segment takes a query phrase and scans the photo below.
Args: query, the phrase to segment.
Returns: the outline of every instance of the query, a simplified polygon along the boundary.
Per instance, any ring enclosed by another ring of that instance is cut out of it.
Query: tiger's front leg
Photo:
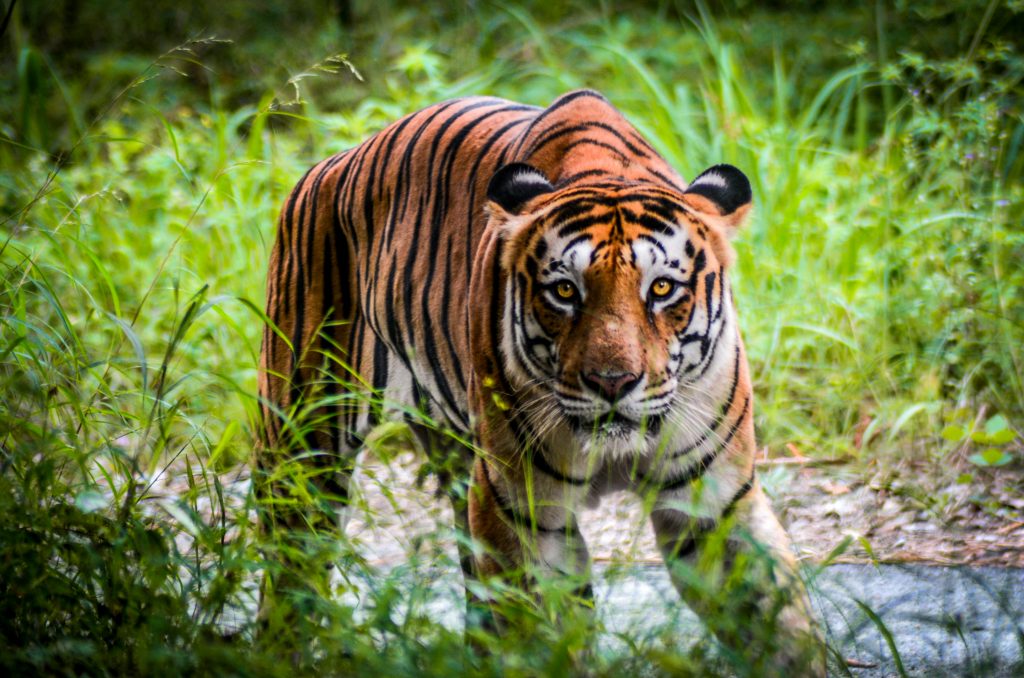
[[[539,579],[545,578],[564,585],[575,598],[586,602],[592,600],[592,589],[590,583],[590,559],[585,542],[579,531],[574,509],[574,496],[554,492],[545,497],[543,484],[533,485],[529,475],[495,460],[490,462],[479,456],[474,464],[473,485],[469,500],[469,520],[471,537],[483,548],[476,556],[477,573],[481,579],[499,577],[528,590],[534,590]],[[507,622],[500,610],[491,609],[497,628],[503,628]]]
[[[657,540],[673,582],[682,597],[730,652],[734,651],[749,662],[750,675],[825,675],[825,649],[814,623],[808,597],[790,549],[790,542],[754,475],[744,475],[748,480],[732,480],[708,478],[682,498],[676,493],[659,493],[651,518]],[[702,493],[715,496],[708,503],[716,507],[718,518],[692,517],[687,509],[700,506]]]

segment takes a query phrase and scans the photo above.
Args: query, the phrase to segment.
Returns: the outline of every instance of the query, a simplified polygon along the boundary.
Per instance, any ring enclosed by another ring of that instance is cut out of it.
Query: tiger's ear
[[[684,201],[708,220],[712,225],[719,226],[730,238],[744,222],[750,212],[752,204],[752,192],[750,183],[746,176],[736,167],[726,164],[720,164],[707,169],[691,182],[683,194]]]
[[[502,214],[515,216],[528,201],[540,195],[551,192],[554,188],[546,176],[538,169],[528,164],[516,162],[506,165],[499,169],[492,178],[487,189],[487,197],[490,204],[489,209],[493,217]]]

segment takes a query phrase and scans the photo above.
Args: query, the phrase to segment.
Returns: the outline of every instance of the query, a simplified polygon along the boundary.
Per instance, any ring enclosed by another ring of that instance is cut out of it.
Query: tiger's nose
[[[631,372],[593,371],[581,374],[581,381],[587,387],[611,402],[619,400],[635,388],[640,381],[641,376]]]

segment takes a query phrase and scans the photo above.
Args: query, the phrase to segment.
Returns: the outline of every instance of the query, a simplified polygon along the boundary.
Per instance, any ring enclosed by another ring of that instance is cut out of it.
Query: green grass
[[[485,92],[544,106],[567,89],[586,86],[602,90],[686,177],[718,161],[741,166],[753,182],[757,212],[738,240],[734,284],[756,385],[758,439],[776,454],[790,441],[812,455],[843,456],[893,467],[910,458],[985,476],[986,459],[1021,464],[1018,434],[1024,421],[1024,129],[1021,55],[975,13],[964,10],[955,28],[936,23],[934,34],[961,48],[948,52],[921,41],[921,53],[885,53],[916,30],[905,21],[875,31],[873,17],[831,11],[796,14],[811,40],[782,12],[737,10],[714,18],[704,6],[627,11],[581,8],[563,17],[554,8],[479,5],[468,21],[452,14],[422,15],[409,8],[373,9],[351,37],[327,26],[302,32],[293,52],[266,38],[236,45],[194,40],[163,55],[90,54],[83,73],[19,34],[16,67],[5,76],[0,131],[0,485],[0,592],[5,662],[20,669],[102,672],[284,672],[271,648],[253,650],[251,620],[225,638],[224,629],[262,563],[251,521],[251,499],[228,500],[219,474],[247,460],[257,431],[255,384],[265,269],[277,211],[292,185],[313,161],[355,144],[405,112],[448,97]],[[331,622],[305,631],[315,640],[306,660],[335,672],[452,673],[471,659],[460,638],[421,612],[394,627],[390,611],[408,597],[400,582],[355,561],[349,571],[374,585],[370,619],[354,619],[352,606],[329,600],[306,601]],[[510,602],[549,643],[536,655],[514,651],[516,639],[483,638],[514,674],[557,673],[593,641],[594,621],[566,627],[551,612]],[[723,659],[673,653],[653,643],[597,663],[609,675],[647,662],[663,671],[696,672]],[[146,487],[163,472],[187,475],[189,491],[177,501],[154,499]],[[262,63],[258,76],[240,80],[230,55],[247,64]],[[985,438],[970,435],[997,414],[1005,425]],[[331,56],[340,44],[365,81]],[[754,669],[743,657],[725,659],[740,674]],[[477,659],[480,673],[500,673],[501,664]]]

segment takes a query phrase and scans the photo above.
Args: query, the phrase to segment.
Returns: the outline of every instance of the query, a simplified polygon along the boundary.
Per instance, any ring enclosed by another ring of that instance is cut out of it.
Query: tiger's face
[[[555,190],[538,171],[519,165],[520,196],[536,190],[517,214],[502,212],[505,246],[502,261],[507,280],[502,342],[505,368],[520,386],[532,385],[549,407],[532,409],[561,419],[571,429],[584,449],[610,446],[617,450],[638,450],[657,438],[677,405],[681,385],[696,382],[706,373],[730,314],[724,271],[731,254],[719,208],[706,197],[649,185],[601,184]],[[706,181],[721,183],[732,176],[716,176]]]

